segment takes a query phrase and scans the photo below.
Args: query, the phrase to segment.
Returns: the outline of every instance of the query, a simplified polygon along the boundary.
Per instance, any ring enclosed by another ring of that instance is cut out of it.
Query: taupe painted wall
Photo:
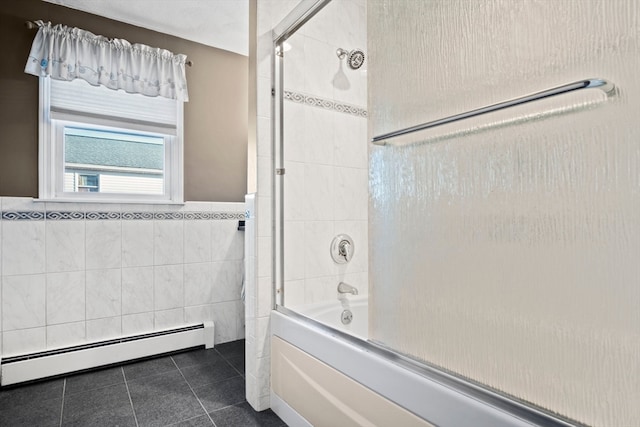
[[[244,56],[153,31],[37,0],[3,0],[0,4],[0,43],[5,49],[0,64],[0,196],[38,196],[38,78],[23,72],[33,38],[36,30],[28,30],[24,24],[26,20],[43,20],[77,27],[111,38],[122,38],[134,43],[141,43],[185,54],[195,65],[187,68],[190,101],[185,104],[185,126],[184,137],[185,201],[243,201],[247,186],[248,59]]]

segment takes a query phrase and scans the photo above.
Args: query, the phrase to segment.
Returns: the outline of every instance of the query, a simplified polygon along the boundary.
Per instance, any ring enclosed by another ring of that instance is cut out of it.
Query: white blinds
[[[161,97],[149,97],[144,95],[127,93],[121,90],[113,90],[100,86],[93,86],[82,80],[64,81],[48,78],[50,86],[50,108],[53,119],[65,119],[73,116],[77,121],[77,116],[109,118],[141,125],[164,128],[166,133],[168,129],[175,129],[177,124],[177,101]]]

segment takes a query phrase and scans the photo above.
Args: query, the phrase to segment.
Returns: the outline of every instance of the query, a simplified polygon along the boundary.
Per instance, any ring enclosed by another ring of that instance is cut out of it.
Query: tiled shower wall
[[[359,70],[352,70],[336,54],[338,47],[350,51],[356,47],[366,52],[366,5],[363,0],[332,1],[305,24],[288,41],[292,49],[284,52],[284,156],[285,160],[284,193],[285,272],[284,303],[287,306],[337,300],[337,283],[344,281],[358,288],[360,295],[367,294],[368,288],[367,274],[368,246],[367,214],[368,204],[367,105],[367,62]],[[353,258],[348,264],[336,264],[330,256],[329,249],[334,236],[345,233],[354,239],[355,252]]]
[[[272,121],[271,98],[272,74],[271,70],[273,45],[272,29],[301,2],[297,0],[259,0],[257,4],[257,142],[258,187],[249,223],[255,221],[254,279],[247,282],[246,362],[247,400],[257,411],[270,407],[270,376],[269,316],[272,305],[271,291],[273,282],[272,223]],[[287,62],[292,55],[303,55],[300,64],[304,68],[297,77],[301,85],[285,87],[295,99],[308,100],[301,103],[285,101],[286,105],[298,111],[298,120],[306,120],[308,110],[329,115],[327,120],[310,121],[308,130],[304,128],[304,133],[333,132],[332,128],[338,126],[344,130],[337,138],[360,138],[355,136],[364,118],[338,112],[347,107],[362,110],[366,102],[366,82],[355,79],[356,74],[349,75],[343,64],[341,66],[335,53],[338,46],[348,49],[366,47],[365,20],[365,2],[361,0],[338,0],[330,4],[315,32],[306,33],[306,28],[297,36],[304,36],[296,54],[293,49],[285,53]],[[300,153],[301,158],[288,157],[287,183],[293,183],[297,167],[299,172],[309,166],[309,173],[314,168],[330,167],[360,177],[354,181],[350,176],[336,175],[332,178],[331,183],[361,182],[366,162],[355,164],[333,164],[335,158],[348,163],[354,154],[335,150],[336,140],[332,133],[330,139],[324,140],[326,147],[316,146],[321,149],[331,147],[332,160],[325,163],[326,157],[321,156],[316,159],[312,152]],[[321,190],[314,195],[319,199],[299,199],[300,206],[310,200],[330,203],[322,209],[344,209],[337,222],[363,224],[366,219],[367,182],[365,178],[362,184],[365,210],[353,216],[346,211],[361,206],[344,190],[341,203],[335,203],[332,196],[322,197],[327,184],[313,186],[310,180],[303,191]],[[366,237],[359,237],[352,231],[361,256],[367,246]],[[345,76],[354,89],[341,92],[333,90],[334,84],[345,89]],[[323,250],[323,256],[327,255],[330,242],[319,236]],[[309,105],[317,102],[325,106],[338,104],[335,110]],[[325,221],[333,223],[331,233],[321,229],[320,234],[332,234],[336,229],[333,218]],[[311,263],[314,259],[314,252],[303,256]],[[305,292],[298,287],[298,298],[304,300]],[[366,150],[366,137],[361,146],[351,148]],[[347,6],[344,10],[333,8],[336,4]],[[315,184],[322,183],[321,178],[314,175]],[[366,278],[364,284],[357,282],[366,291]],[[326,277],[323,271],[317,277]],[[337,227],[344,232],[348,232],[342,227]],[[356,33],[360,39],[353,39]],[[305,60],[313,61],[304,65]],[[295,263],[295,259],[287,261]]]
[[[244,218],[244,205],[240,203],[213,203],[189,202],[182,206],[55,203],[34,202],[31,198],[2,197],[0,201],[0,251],[2,356],[9,356],[213,320],[215,324],[215,343],[221,343],[244,337],[244,308],[240,298],[243,275],[243,233],[237,230],[238,220]]]

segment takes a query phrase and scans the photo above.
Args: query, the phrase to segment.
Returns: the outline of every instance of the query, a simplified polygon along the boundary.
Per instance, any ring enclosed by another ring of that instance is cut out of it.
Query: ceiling
[[[248,28],[249,0],[110,0],[106,1],[86,0],[42,0],[98,15],[119,21],[190,40],[243,55],[248,55]]]

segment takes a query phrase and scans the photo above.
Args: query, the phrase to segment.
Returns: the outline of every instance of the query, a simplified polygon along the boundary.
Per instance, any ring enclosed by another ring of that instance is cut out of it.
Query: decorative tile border
[[[3,211],[1,217],[4,220],[19,220],[17,221],[32,220],[38,221],[43,220],[103,220],[241,220],[245,219],[245,212],[92,212],[70,211]]]
[[[367,118],[367,110],[363,108],[347,104],[337,102],[327,99],[308,95],[296,92],[284,91],[284,99],[294,102],[307,105],[349,114],[359,117]]]

